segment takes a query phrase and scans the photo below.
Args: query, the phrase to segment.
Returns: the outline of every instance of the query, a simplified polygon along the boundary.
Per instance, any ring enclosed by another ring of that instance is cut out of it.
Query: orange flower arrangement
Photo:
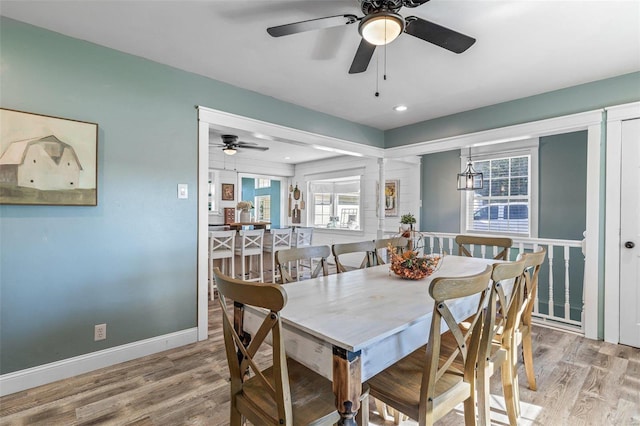
[[[436,270],[440,260],[440,256],[419,256],[414,250],[408,250],[401,254],[397,253],[397,249],[389,245],[388,249],[391,257],[390,270],[402,278],[414,280],[422,279],[430,275]]]

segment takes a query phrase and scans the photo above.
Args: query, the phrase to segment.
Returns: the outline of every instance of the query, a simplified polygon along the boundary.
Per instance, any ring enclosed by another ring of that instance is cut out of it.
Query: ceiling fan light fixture
[[[381,11],[364,16],[359,25],[359,32],[364,39],[371,44],[379,46],[388,44],[395,40],[404,30],[405,23],[403,18],[398,14],[387,11]]]
[[[235,155],[237,151],[235,148],[231,147],[227,147],[223,149],[223,152],[227,155]]]

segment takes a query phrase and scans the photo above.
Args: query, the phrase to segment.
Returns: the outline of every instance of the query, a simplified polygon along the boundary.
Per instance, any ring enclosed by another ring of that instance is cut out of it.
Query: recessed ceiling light
[[[288,156],[287,156],[283,158],[286,160],[290,160],[292,158]]]
[[[409,108],[405,105],[398,105],[393,107],[393,110],[397,112],[403,112],[407,110]]]

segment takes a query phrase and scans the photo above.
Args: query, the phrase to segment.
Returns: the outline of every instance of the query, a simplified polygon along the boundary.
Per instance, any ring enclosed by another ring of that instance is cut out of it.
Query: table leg
[[[337,425],[354,426],[356,425],[355,417],[360,407],[360,399],[362,387],[361,372],[361,364],[360,351],[354,353],[335,346],[333,348],[333,390],[336,396],[336,407],[342,418]]]

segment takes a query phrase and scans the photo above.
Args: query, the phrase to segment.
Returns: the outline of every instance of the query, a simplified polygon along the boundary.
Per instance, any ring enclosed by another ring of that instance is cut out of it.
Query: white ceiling
[[[362,16],[357,0],[328,1],[260,0],[103,1],[99,0],[69,1],[12,1],[0,0],[0,14],[18,20],[205,76],[311,109],[384,130],[476,108],[640,70],[640,0],[560,1],[526,0],[433,0],[416,8],[404,8],[399,12],[404,16],[416,15],[476,38],[477,42],[467,52],[457,55],[404,33],[386,48],[387,81],[383,81],[384,49],[378,48],[380,74],[376,73],[376,55],[365,73],[352,75],[347,73],[360,39],[356,24],[275,38],[268,35],[265,28],[298,21],[348,13]],[[391,107],[405,103],[409,110],[403,113],[394,112]],[[381,96],[374,97],[377,85]]]

